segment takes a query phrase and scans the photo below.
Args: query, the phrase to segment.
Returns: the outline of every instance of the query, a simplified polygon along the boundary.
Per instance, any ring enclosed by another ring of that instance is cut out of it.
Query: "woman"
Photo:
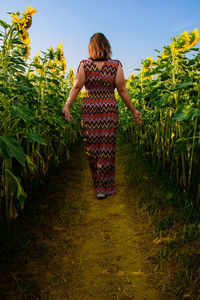
[[[73,103],[84,85],[85,85],[86,95],[81,104],[81,120],[82,132],[90,167],[97,195],[97,198],[103,198],[107,195],[111,195],[116,193],[115,178],[115,164],[116,142],[116,137],[118,126],[118,107],[114,92],[115,87],[126,105],[131,111],[133,115],[135,123],[140,126],[142,124],[141,113],[133,106],[125,86],[125,81],[121,61],[111,59],[111,47],[109,42],[103,33],[96,33],[90,38],[89,49],[90,58],[80,62],[75,79],[74,83],[66,103],[63,109],[63,113],[67,121],[73,120],[70,111],[70,107]]]

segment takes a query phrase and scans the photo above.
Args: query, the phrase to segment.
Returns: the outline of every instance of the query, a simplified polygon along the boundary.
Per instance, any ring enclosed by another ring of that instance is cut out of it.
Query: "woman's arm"
[[[73,117],[71,115],[70,110],[70,106],[73,104],[82,88],[85,83],[85,74],[84,67],[82,63],[80,63],[80,65],[77,71],[75,78],[74,84],[70,92],[67,100],[63,109],[62,113],[65,115],[65,119],[68,121],[70,121],[70,117],[73,121]]]
[[[137,123],[140,127],[141,126],[143,121],[141,118],[142,113],[137,110],[136,110],[132,103],[126,88],[125,84],[125,80],[123,70],[121,66],[122,65],[119,65],[117,71],[115,82],[116,87],[119,94],[126,105],[131,111],[133,115],[134,119],[136,125]]]

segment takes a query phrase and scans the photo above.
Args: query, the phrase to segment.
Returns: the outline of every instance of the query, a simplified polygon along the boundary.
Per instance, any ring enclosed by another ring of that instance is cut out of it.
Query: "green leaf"
[[[187,106],[185,105],[184,107],[184,105],[180,107],[176,113],[173,118],[177,121],[180,121],[178,122],[185,120],[190,121],[188,120],[192,120],[197,117],[198,119],[200,116],[200,109],[198,108],[192,107],[188,105]]]
[[[191,48],[190,51],[192,50],[193,51],[199,51],[199,48]]]
[[[181,138],[179,139],[175,142],[173,150],[174,152],[174,157],[177,158],[181,155],[180,154],[185,152],[186,150],[187,152],[187,147],[190,142],[190,141],[184,138]]]
[[[15,64],[15,68],[14,69],[18,71],[19,70],[23,72],[25,72],[25,67],[24,67],[20,65]]]
[[[8,75],[0,75],[0,81],[7,81],[9,77]]]
[[[33,64],[32,62],[32,66],[34,66],[36,68],[40,69],[44,68],[40,65],[34,62]]]
[[[23,61],[20,57],[10,57],[9,61],[12,62],[16,63],[14,64],[19,64],[25,66],[27,66],[27,63]]]
[[[65,128],[66,124],[66,122],[65,122],[57,117],[58,116],[53,115],[55,116],[51,116],[50,118],[52,121],[53,122],[60,126],[61,128]]]
[[[19,86],[24,92],[28,92],[32,90],[32,87],[27,86],[27,85],[20,83]]]
[[[6,21],[0,20],[0,24],[3,28],[4,26],[4,29],[6,29],[11,26],[5,22]]]
[[[191,120],[192,120],[197,117],[198,119],[200,116],[200,109],[199,108],[191,107],[190,107],[187,112],[187,118]]]
[[[156,103],[158,107],[162,107],[167,105],[168,103],[168,101],[170,94],[166,94],[162,95],[162,96]]]
[[[183,111],[179,111],[181,112],[177,112],[174,116],[173,119],[179,122],[180,122],[186,119],[186,113]]]
[[[38,142],[38,143],[43,145],[47,145],[46,141],[45,140],[42,136],[35,132],[27,132],[25,133],[26,137],[30,140],[28,141],[34,142]]]
[[[12,41],[12,45],[15,45],[13,44],[18,45],[23,45],[23,42],[20,41],[19,38],[13,38]]]
[[[31,123],[34,118],[33,114],[32,116],[31,114],[32,114],[31,110],[27,107],[19,106],[15,107],[10,107],[9,110],[10,111],[12,116],[17,118],[21,118],[22,119],[29,124]]]
[[[10,96],[10,93],[9,88],[4,86],[0,85],[0,93],[2,93],[6,95]]]
[[[21,180],[20,177],[14,175],[10,170],[6,169],[4,170],[11,176],[12,180],[10,182],[10,186],[11,184],[10,189],[13,191],[11,192],[16,192],[16,198],[18,199],[20,206],[21,209],[25,208],[24,207],[25,199],[27,198],[27,194],[25,193],[21,184],[20,183]]]
[[[186,117],[187,111],[190,106],[188,105],[181,105],[176,112],[173,117],[174,120],[180,122],[187,119]]]
[[[61,84],[59,83],[61,82],[55,79],[51,79],[51,82],[57,85]]]
[[[12,136],[0,136],[0,144],[1,154],[3,158],[3,159],[7,159],[11,157],[14,157],[21,165],[25,166],[25,154],[23,150],[19,145],[17,140]]]
[[[35,175],[37,169],[36,165],[33,160],[33,158],[27,155],[26,156],[26,161],[28,169],[31,175]]]
[[[170,91],[176,91],[187,87],[191,86],[195,84],[192,80],[188,81],[187,81],[176,85],[174,88],[170,89]]]

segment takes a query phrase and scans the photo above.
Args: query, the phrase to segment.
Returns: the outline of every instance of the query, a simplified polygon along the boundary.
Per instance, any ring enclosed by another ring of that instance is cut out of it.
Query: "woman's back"
[[[85,81],[86,95],[90,97],[95,96],[104,96],[107,94],[111,94],[108,96],[114,96],[115,82],[116,75],[118,66],[119,64],[122,65],[119,60],[117,60],[109,59],[101,62],[97,61],[97,62],[91,59],[86,59],[88,60],[82,60],[81,62],[83,63],[85,72]]]

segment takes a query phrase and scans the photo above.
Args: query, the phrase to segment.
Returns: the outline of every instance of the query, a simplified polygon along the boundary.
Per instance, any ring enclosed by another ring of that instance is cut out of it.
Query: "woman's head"
[[[105,60],[109,59],[112,53],[111,51],[111,47],[109,42],[103,33],[95,33],[90,39],[89,47],[88,47],[90,58],[94,60]]]

